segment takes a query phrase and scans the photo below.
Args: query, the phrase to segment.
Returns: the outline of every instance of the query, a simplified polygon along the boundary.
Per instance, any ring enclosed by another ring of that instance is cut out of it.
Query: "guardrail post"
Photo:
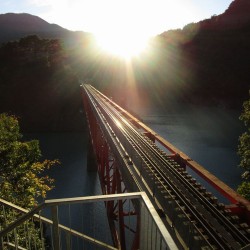
[[[60,244],[59,233],[59,229],[58,212],[58,206],[52,206],[51,209],[52,219],[53,223],[52,228],[53,236],[52,234],[53,240],[53,244],[54,250],[60,250]]]
[[[4,249],[4,244],[3,237],[1,237],[0,240],[0,246],[1,248],[0,249]]]
[[[15,245],[15,249],[18,250],[18,241],[16,229],[15,227],[13,231],[14,231],[14,237]]]
[[[66,250],[71,250],[71,237],[70,233],[66,233]]]

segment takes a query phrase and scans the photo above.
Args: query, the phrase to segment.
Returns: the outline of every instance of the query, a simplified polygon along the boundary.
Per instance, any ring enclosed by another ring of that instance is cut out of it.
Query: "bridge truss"
[[[91,96],[88,92],[83,92],[83,98],[89,129],[89,138],[90,140],[88,154],[88,161],[89,169],[97,168],[102,191],[103,194],[109,194],[124,193],[132,189],[128,189],[124,183],[120,168],[128,168],[129,162],[127,161],[129,158],[120,144],[116,140],[115,134],[104,118],[95,104]],[[120,249],[126,249],[126,236],[125,229],[126,229],[134,234],[133,238],[132,249],[137,249],[139,242],[139,229],[138,231],[139,222],[136,211],[132,203],[128,204],[121,201],[116,202],[112,201],[105,203],[106,207],[108,219],[114,246]],[[131,215],[136,215],[134,228],[125,224],[125,219],[128,215],[131,219]],[[141,189],[137,187],[132,188],[133,191],[140,191]]]
[[[249,238],[250,234],[249,224],[250,220],[250,204],[222,182],[157,134],[141,122],[90,85],[82,85],[82,94],[89,130],[91,148],[88,155],[88,162],[91,167],[95,166],[98,172],[103,194],[110,194],[141,191],[145,191],[161,216],[163,221],[169,228],[171,234],[178,244],[185,248],[199,249],[203,248],[212,249],[239,249],[249,246],[250,242]],[[113,241],[115,247],[123,249],[137,249],[139,241],[139,207],[136,202],[128,203],[120,201],[106,203],[107,213]],[[218,202],[217,198],[210,193],[191,176],[186,171],[187,166],[195,171],[198,175],[209,183],[231,202],[231,206],[226,206]],[[130,219],[132,214],[135,218],[132,223],[126,220],[127,215]],[[133,238],[132,243],[127,247],[128,237]],[[165,150],[158,148],[157,143],[162,145]]]

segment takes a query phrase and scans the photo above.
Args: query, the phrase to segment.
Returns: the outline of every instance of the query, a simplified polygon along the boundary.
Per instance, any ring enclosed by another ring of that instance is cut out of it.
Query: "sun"
[[[194,16],[198,18],[199,11],[194,4],[195,0],[177,0],[173,1],[169,0],[70,0],[30,0],[39,6],[48,8],[49,11],[43,14],[43,18],[51,23],[57,23],[66,28],[71,30],[88,32],[96,36],[97,44],[104,51],[128,59],[138,55],[143,51],[148,49],[147,44],[149,37],[153,37],[158,35],[169,29],[181,28],[192,20]]]
[[[92,22],[94,34],[98,45],[102,50],[114,55],[125,58],[125,59],[129,59],[138,55],[147,48],[148,41],[153,32],[150,33],[151,25],[146,22],[144,17],[145,11],[146,6],[142,0],[134,1],[130,0],[126,1],[116,0],[109,0],[107,1],[101,1],[103,5],[99,5],[98,10],[103,10],[95,15],[96,19]],[[150,16],[148,13],[147,18]]]
[[[179,28],[184,24],[189,23],[186,18],[190,17],[197,16],[191,0],[184,1],[180,0],[171,1],[169,0],[71,0],[32,0],[43,5],[48,2],[46,6],[51,5],[51,10],[47,15],[49,21],[55,23],[59,20],[61,25],[66,28],[73,30],[80,30],[94,34],[99,48],[104,51],[114,55],[128,59],[137,56],[143,51],[148,50],[147,43],[150,38],[160,34],[170,28]],[[50,19],[57,18],[57,21]],[[65,16],[70,17],[65,19]]]
[[[148,43],[149,38],[145,36],[140,36],[140,34],[134,34],[130,32],[120,32],[112,31],[114,32],[109,32],[97,34],[95,34],[96,41],[99,48],[105,52],[125,59],[128,60],[139,55],[144,51],[147,49]]]

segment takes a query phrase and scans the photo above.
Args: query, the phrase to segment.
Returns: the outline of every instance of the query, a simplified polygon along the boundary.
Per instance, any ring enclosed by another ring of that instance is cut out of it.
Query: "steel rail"
[[[223,235],[224,239],[221,244],[225,244],[225,238],[226,240],[226,247],[229,247],[228,242],[229,240],[231,245],[235,250],[240,246],[236,243],[232,242],[234,239],[242,244],[249,244],[248,238],[239,231],[232,222],[221,213],[211,202],[204,198],[202,193],[196,188],[175,168],[172,165],[165,157],[156,145],[153,146],[147,141],[142,136],[135,127],[127,122],[124,124],[124,119],[118,111],[111,105],[108,106],[107,102],[102,101],[99,104],[103,110],[105,105],[107,108],[106,113],[111,117],[113,116],[122,123],[127,126],[127,132],[124,127],[119,128],[125,132],[130,141],[134,141],[133,147],[137,147],[141,155],[146,159],[148,163],[150,162],[154,169],[160,177],[156,176],[158,180],[163,179],[165,184],[168,183],[169,187],[171,187],[173,191],[180,199],[182,203],[193,216],[203,227],[210,237],[217,238],[221,241],[221,236],[218,237],[218,232]],[[211,225],[211,221],[205,223],[205,227],[201,220],[204,220],[204,215],[199,214],[205,212],[205,217],[208,217],[213,220],[213,225]],[[171,180],[176,179],[177,184],[174,186],[166,175],[165,171],[171,172]],[[98,99],[99,93],[93,89],[89,89],[92,93]],[[186,188],[196,196],[195,200],[193,195],[184,196],[184,193],[188,194]],[[197,207],[199,208],[198,213],[194,211],[193,206]],[[218,241],[214,239],[219,246],[222,247]],[[151,154],[154,161],[147,155]],[[203,210],[205,205],[207,210]],[[212,219],[214,215],[217,219]],[[211,231],[215,231],[212,235]],[[135,134],[132,137],[131,133]],[[233,234],[232,238],[229,236]],[[226,231],[229,230],[230,234]],[[188,206],[192,204],[192,207]],[[192,203],[189,201],[192,200]]]
[[[190,192],[194,193],[194,194],[202,204],[203,205],[207,206],[207,209],[225,226],[227,230],[229,230],[231,234],[233,234],[236,239],[244,244],[249,243],[249,239],[244,235],[240,232],[240,231],[231,221],[226,218],[221,211],[214,206],[208,199],[204,197],[203,193],[202,193],[194,187],[194,185],[190,183],[190,181],[182,175],[183,172],[179,173],[179,171],[175,168],[172,165],[165,157],[163,157],[162,153],[158,147],[155,144],[151,145],[150,147],[150,141],[152,143],[149,139],[145,144],[145,139],[140,136],[137,137],[141,140],[136,144],[145,146],[144,150],[147,150],[147,154],[151,151],[149,150],[154,151],[152,157],[156,158],[160,161],[155,166],[161,170],[163,175],[167,175],[163,172],[166,170],[171,172],[180,182],[185,183],[185,189],[188,188]],[[132,127],[134,125],[130,125],[133,129],[135,133],[138,133],[138,131]],[[202,208],[200,212],[201,212],[205,209],[203,208]],[[150,157],[148,157],[150,162]],[[183,190],[181,191],[185,191],[187,190]],[[212,218],[213,220],[213,217],[209,217]]]
[[[225,215],[218,209],[206,198],[204,196],[193,184],[191,184],[189,180],[182,175],[183,172],[179,173],[177,169],[172,166],[161,154],[158,149],[154,146],[150,148],[148,143],[143,144],[143,141],[141,141],[142,145],[147,148],[145,148],[146,151],[148,147],[148,149],[154,151],[154,155],[151,156],[156,160],[155,156],[160,161],[155,165],[161,172],[163,176],[166,176],[165,170],[170,171],[172,175],[171,179],[173,180],[173,176],[178,179],[179,183],[184,183],[185,189],[180,190],[184,193],[189,194],[190,191],[196,196],[189,195],[188,199],[192,200],[192,201],[201,215],[203,213],[205,218],[209,217],[209,224],[216,225],[216,229],[229,241],[231,245],[235,245],[235,248],[239,247],[234,244],[233,239],[239,242],[244,245],[245,244],[249,244],[249,239],[243,234],[240,231]],[[221,223],[226,230],[220,229]],[[232,240],[228,234],[228,231],[232,236]],[[207,206],[205,211],[203,206]],[[186,191],[186,188],[188,188],[189,192]],[[211,215],[206,212],[207,210]],[[218,224],[217,220],[220,222]],[[215,221],[214,215],[216,219]],[[198,204],[201,203],[201,205]]]
[[[215,215],[217,221],[225,227],[226,231],[230,233],[234,239],[242,244],[248,244],[250,243],[249,238],[248,238],[243,234],[240,231],[220,210],[205,197],[204,196],[191,182],[180,173],[177,172],[179,171],[175,171],[176,169],[171,166],[167,160],[162,157],[158,151],[154,148],[152,149],[156,151],[156,154],[154,155],[158,155],[158,159],[163,162],[164,166],[168,166],[170,171],[183,183],[185,182],[185,186],[189,191],[193,193],[198,201],[201,205],[206,206],[207,211],[212,214],[211,220],[216,224],[216,221],[214,221],[214,217]],[[226,232],[225,237],[228,238],[227,234]],[[200,212],[204,211],[203,207]],[[218,223],[217,225],[217,229],[219,227]],[[166,169],[162,169],[163,172]]]
[[[105,110],[106,113],[110,115],[108,116],[111,117],[112,117],[112,114],[111,113],[109,114],[109,110]],[[173,189],[175,193],[176,191],[175,190],[177,189],[172,187],[172,191]],[[169,181],[165,180],[165,184]],[[102,104],[102,105],[105,103],[99,103],[99,105]],[[145,158],[147,158],[147,156],[145,153]],[[189,207],[191,206],[189,206],[186,204],[186,207]],[[102,109],[104,109],[104,106],[102,106]],[[187,213],[186,215],[187,219],[188,219]],[[200,229],[196,228],[198,232],[198,230]],[[161,185],[165,187],[163,184]],[[179,196],[177,193],[175,194]],[[183,199],[183,203],[185,203],[184,201]],[[95,94],[93,93],[92,93],[93,95]],[[148,161],[150,161],[149,158]],[[171,186],[171,184],[168,185]],[[182,212],[185,213],[185,211]],[[194,226],[196,227],[195,224]],[[211,236],[212,238],[212,235]]]
[[[187,203],[187,199],[182,196],[184,195],[180,192],[178,192],[179,188],[175,185],[171,184],[170,178],[167,178],[161,174],[160,174],[159,169],[155,166],[157,164],[153,162],[149,156],[148,158],[148,154],[144,152],[144,148],[138,151],[140,151],[140,155],[143,155],[144,158],[148,160],[146,161],[151,164],[152,168],[157,171],[161,176],[162,179],[164,179],[164,183],[162,183],[162,186],[166,189],[164,190],[169,190],[165,187],[167,182],[168,187],[175,193],[175,194],[181,201],[182,203],[196,219],[197,222],[202,225],[203,229],[206,228],[206,227],[202,221],[199,217],[199,213],[195,213],[195,211],[190,208],[194,206],[190,203],[190,204]],[[225,249],[224,248],[218,240],[217,241],[215,235],[217,235],[216,233],[212,234],[210,230],[206,230],[208,235],[210,235],[221,249]],[[113,115],[113,114],[109,112],[109,110],[105,110],[105,108],[104,107],[105,103],[99,103],[99,104],[103,110],[107,113],[111,119]],[[132,141],[135,139],[128,134],[130,133],[125,132],[127,135],[128,140]],[[190,218],[188,218],[188,214],[179,206],[183,211],[182,211],[186,216],[190,222]],[[138,145],[135,141],[135,146],[136,144],[138,149],[139,148],[142,142],[141,141]],[[198,232],[200,231],[198,227],[194,224],[194,226]],[[123,126],[122,128],[121,126],[120,130],[124,130]],[[115,119],[119,118],[116,114]],[[203,238],[207,241],[201,233],[200,233]],[[210,246],[212,245],[208,242],[207,242]],[[144,140],[143,143],[147,144]],[[116,120],[113,121],[116,122]],[[164,208],[164,203],[163,206]]]
[[[190,188],[190,184],[196,192],[196,193],[200,194],[200,198],[201,196],[204,203],[204,201],[208,202],[206,198],[205,200],[198,190],[194,189],[193,185],[192,185],[187,181],[188,180],[181,175],[179,173],[178,176],[182,177],[182,178],[188,185]],[[228,239],[226,240],[230,240],[230,236],[231,237],[227,232],[224,232],[224,237]],[[240,233],[240,235],[242,235],[243,241],[246,240],[249,242],[246,238],[246,237]],[[234,231],[235,230],[239,232],[236,227],[232,224],[230,225],[234,227]],[[227,219],[226,219],[227,223],[224,224],[227,226],[229,221],[229,223],[232,223]],[[217,231],[219,227],[220,229],[220,224],[217,223],[217,227],[216,225]],[[214,212],[215,208],[209,201],[209,204],[213,206],[213,210]],[[223,218],[223,214],[219,212],[220,219],[221,215]],[[139,143],[138,142],[134,144],[138,147]],[[209,216],[206,212],[206,216],[212,218],[214,217]],[[171,171],[172,169],[173,171],[172,166],[169,166]],[[235,232],[231,230],[229,226],[228,229],[230,229],[231,232]],[[153,147],[153,150],[155,150],[155,147]],[[202,209],[202,211],[207,211],[203,209]],[[219,230],[219,231],[223,233],[223,231]],[[160,165],[158,162],[157,166]],[[241,241],[241,239],[237,239],[240,241]],[[144,145],[148,145],[146,144],[141,144]],[[115,118],[119,118],[118,116]],[[197,203],[196,201],[196,205],[197,207]],[[198,206],[200,206],[199,203]],[[103,104],[105,104],[104,102]],[[153,162],[152,164],[154,164]],[[169,163],[167,164],[169,165]],[[214,223],[216,223],[215,221]],[[236,245],[235,247],[237,247]]]

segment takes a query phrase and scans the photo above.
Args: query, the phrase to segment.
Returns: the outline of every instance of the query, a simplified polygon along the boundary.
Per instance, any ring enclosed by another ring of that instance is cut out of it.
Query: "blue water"
[[[168,111],[160,113],[156,113],[146,114],[142,116],[145,123],[160,135],[201,165],[232,188],[235,190],[241,181],[241,176],[242,170],[238,167],[239,163],[239,158],[237,154],[238,140],[239,136],[243,131],[243,126],[238,118],[240,114],[238,111],[228,110],[221,108],[204,108],[190,107],[184,110],[179,110],[175,112]]]
[[[55,188],[48,193],[46,199],[53,199],[89,196],[101,194],[101,191],[97,172],[91,172],[87,171],[87,133],[40,133],[38,134],[26,134],[24,139],[38,139],[40,142],[40,147],[42,151],[44,159],[59,159],[61,163],[59,166],[52,168],[45,173],[55,179]],[[84,205],[80,204],[59,206],[59,223],[69,227],[75,230],[102,241],[111,244],[111,238],[108,228],[108,222],[106,216],[106,210],[103,202],[99,202],[95,203],[89,203]],[[73,238],[72,241],[72,249],[101,249],[86,242]],[[42,215],[51,218],[50,210],[47,209]],[[61,244],[65,243],[63,233],[61,236]]]
[[[157,112],[146,110],[140,111],[140,114],[146,124],[171,143],[204,167],[232,188],[236,189],[241,180],[241,169],[238,168],[239,160],[237,153],[238,138],[243,130],[242,124],[238,119],[240,113],[230,110],[231,111],[218,108],[190,108],[172,111]],[[59,159],[61,163],[59,167],[53,168],[46,173],[55,179],[55,188],[48,193],[47,199],[63,198],[85,196],[101,194],[100,186],[97,173],[87,171],[87,132],[81,133],[43,133],[26,135],[25,137],[29,139],[39,139],[44,159]],[[60,217],[61,223],[68,225],[76,224],[74,229],[83,231],[85,233],[94,237],[98,236],[102,240],[110,243],[111,239],[108,230],[108,225],[106,217],[104,204],[99,203],[86,206],[84,208],[66,207],[62,210]],[[84,243],[77,243],[82,249]],[[86,249],[92,249],[89,245]],[[68,218],[73,214],[72,219]]]
[[[188,107],[190,108],[162,112],[149,110],[139,110],[141,117],[147,125],[175,146],[231,187],[235,189],[241,181],[241,174],[242,170],[238,167],[239,159],[237,152],[238,140],[239,136],[244,130],[242,123],[238,118],[241,113],[231,110],[226,110],[222,108],[206,108]],[[39,139],[41,148],[44,159],[59,159],[62,164],[58,167],[53,168],[47,172],[51,177],[55,179],[55,188],[49,192],[47,198],[58,198],[73,197],[100,194],[101,191],[97,173],[87,171],[87,160],[86,156],[87,148],[87,132],[81,133],[47,133],[31,134],[24,136],[28,139]]]

